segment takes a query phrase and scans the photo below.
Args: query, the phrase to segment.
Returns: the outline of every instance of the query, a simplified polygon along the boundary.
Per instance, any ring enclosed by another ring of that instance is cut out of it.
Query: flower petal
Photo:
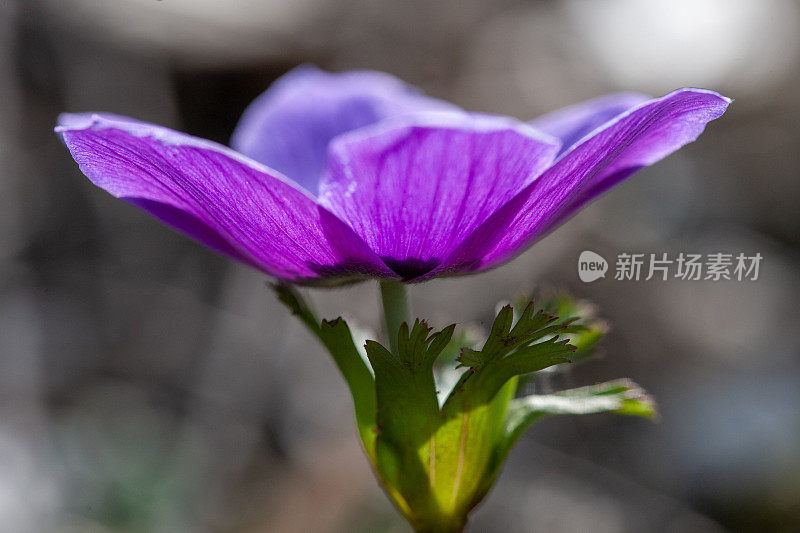
[[[111,115],[87,114],[61,115],[56,128],[83,172],[92,182],[114,195],[142,208],[169,225],[210,247],[285,281],[311,283],[332,278],[347,278],[365,275],[389,276],[393,275],[353,232],[300,189],[276,172],[260,165],[221,145],[154,125]]]
[[[466,239],[443,263],[443,267],[473,271],[490,269],[520,253],[537,239],[564,221],[577,210],[606,190],[637,170],[656,162],[698,137],[708,122],[723,114],[731,100],[714,92],[700,89],[680,89],[661,98],[652,100],[621,115],[564,153],[555,164],[499,210]]]
[[[393,270],[407,280],[416,278],[435,268],[471,232],[550,164],[559,147],[559,142],[516,120],[500,117],[457,114],[428,113],[422,115],[393,120],[337,138],[331,145],[328,168],[320,184],[320,202],[348,224]]]
[[[562,140],[562,153],[590,133],[618,115],[650,99],[647,95],[635,93],[612,93],[583,102],[543,115],[529,122],[529,124],[540,130]]]
[[[385,73],[370,71],[356,71],[341,73],[329,73],[310,66],[301,66],[280,78],[247,108],[232,136],[231,145],[238,151],[290,177],[316,195],[318,181],[325,165],[328,143],[337,135],[372,124],[387,117],[425,110],[458,110],[455,106],[426,96],[417,89]]]

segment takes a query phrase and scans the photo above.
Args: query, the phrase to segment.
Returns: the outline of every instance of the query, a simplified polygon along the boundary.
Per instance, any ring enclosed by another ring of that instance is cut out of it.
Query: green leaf
[[[476,345],[483,336],[479,328],[473,324],[460,324],[458,330],[455,331],[449,342],[439,356],[436,362],[436,368],[441,368],[447,366],[453,369],[457,368],[457,360],[463,350],[467,350]]]
[[[489,402],[505,383],[513,377],[537,371],[557,364],[571,361],[568,355],[575,351],[575,347],[564,340],[558,340],[559,335],[577,331],[577,327],[572,325],[573,319],[555,323],[559,318],[541,310],[535,311],[534,302],[529,302],[514,324],[514,309],[509,305],[503,307],[496,316],[489,335],[480,351],[469,348],[463,349],[457,360],[460,366],[468,368],[459,381],[445,403],[444,410],[460,410],[461,396],[469,396],[468,404],[473,406]]]
[[[459,364],[455,367],[458,368],[467,367],[475,369],[478,369],[483,366],[484,362],[481,351],[477,351],[468,347],[466,347],[461,349],[460,353],[456,359]]]
[[[608,412],[654,419],[657,415],[655,405],[651,397],[640,387],[632,381],[623,379],[608,382],[596,385],[563,391],[552,395],[532,395],[512,400],[509,405],[506,426],[505,455],[524,432],[535,422],[548,415],[581,415]]]
[[[347,324],[341,319],[319,322],[309,305],[289,286],[275,286],[279,297],[325,345],[345,377],[352,394],[360,436],[388,495],[417,531],[461,531],[471,510],[482,500],[495,481],[512,446],[532,423],[547,415],[608,412],[652,418],[656,415],[652,400],[636,385],[624,380],[547,395],[537,395],[514,399],[522,377],[591,353],[604,330],[594,319],[556,318],[585,312],[583,305],[565,297],[549,305],[550,312],[536,309],[532,302],[500,309],[481,348],[462,332],[455,336],[455,324],[434,332],[424,321],[403,322],[407,307],[402,286],[383,283],[382,287],[388,342],[383,344],[367,339],[365,346],[368,363],[360,357]],[[440,408],[433,371],[446,362],[452,372],[454,361],[464,371]]]
[[[557,315],[568,317],[581,317],[573,322],[574,330],[566,333],[570,341],[577,348],[572,357],[574,363],[585,361],[595,356],[597,343],[605,336],[609,328],[606,322],[597,318],[595,306],[586,301],[575,298],[565,291],[546,291],[540,301],[544,310]]]
[[[541,310],[534,313],[534,305],[531,301],[525,308],[513,328],[514,309],[509,305],[503,307],[495,319],[490,333],[483,347],[479,352],[466,348],[459,357],[458,362],[463,366],[478,370],[484,366],[500,359],[517,349],[549,335],[565,331],[569,324],[560,324],[546,327],[558,318]]]
[[[443,423],[436,435],[437,447],[436,459],[437,479],[435,494],[443,510],[453,516],[464,515],[481,500],[491,486],[502,462],[498,451],[505,438],[505,423],[507,408],[517,388],[517,376],[568,361],[567,357],[575,347],[557,339],[558,334],[570,329],[569,323],[556,323],[557,317],[534,309],[533,303],[528,303],[514,323],[514,309],[510,306],[503,307],[497,314],[488,337],[480,350],[463,349],[457,360],[461,366],[467,368],[445,401],[441,411]]]
[[[376,341],[366,341],[367,356],[374,370],[377,395],[377,416],[376,465],[388,491],[400,510],[413,523],[427,523],[442,516],[432,491],[436,476],[436,434],[442,422],[440,414],[433,371],[434,362],[452,338],[455,324],[434,333],[424,321],[417,320],[410,330],[406,323],[400,324],[397,341],[397,352],[393,353]]]
[[[320,322],[310,306],[294,287],[284,284],[277,284],[272,287],[281,302],[313,332],[326,348],[345,379],[353,399],[356,422],[359,434],[367,453],[374,462],[374,446],[376,435],[376,408],[377,404],[374,379],[371,372],[359,353],[354,343],[351,332],[346,322],[341,317],[331,321],[324,320]]]

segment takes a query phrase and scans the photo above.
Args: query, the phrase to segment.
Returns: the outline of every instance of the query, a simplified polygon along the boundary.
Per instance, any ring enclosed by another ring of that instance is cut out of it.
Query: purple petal
[[[555,164],[499,210],[466,239],[444,263],[454,269],[475,271],[492,268],[518,254],[538,238],[564,221],[577,210],[606,190],[637,170],[656,162],[698,137],[708,122],[723,114],[731,100],[714,92],[700,89],[680,89],[661,98],[652,100],[620,116],[564,153]]]
[[[333,74],[308,66],[301,66],[280,78],[247,108],[232,137],[231,145],[238,151],[290,177],[314,194],[326,160],[328,143],[337,135],[372,124],[388,117],[407,113],[430,110],[458,110],[455,106],[426,96],[417,89],[387,74],[373,71],[356,71]]]
[[[61,115],[56,128],[83,172],[92,182],[112,194],[144,209],[164,222],[215,250],[255,267],[281,280],[308,283],[335,278],[348,278],[369,275],[389,277],[394,276],[353,232],[300,189],[273,170],[262,166],[223,146],[161,127],[113,115],[83,114]]]
[[[599,127],[620,114],[652,98],[644,94],[632,93],[613,93],[573,105],[541,116],[529,122],[529,124],[546,133],[560,139],[562,143],[562,152],[566,150]]]
[[[516,120],[499,117],[430,113],[404,119],[386,121],[374,127],[339,137],[331,145],[329,166],[320,183],[320,202],[348,224],[393,270],[406,279],[414,279],[435,268],[461,241],[550,164],[559,147],[559,142]]]

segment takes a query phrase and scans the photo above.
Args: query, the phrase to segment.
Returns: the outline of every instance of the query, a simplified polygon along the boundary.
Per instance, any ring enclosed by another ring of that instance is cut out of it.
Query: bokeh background
[[[648,387],[661,405],[660,423],[605,415],[545,420],[521,441],[487,501],[474,513],[471,532],[637,532],[800,531],[800,102],[800,6],[792,0],[596,0],[592,1],[428,0],[1,0],[0,5],[0,519],[1,532],[293,532],[408,531],[378,489],[358,446],[345,386],[321,348],[276,302],[263,276],[207,251],[89,184],[51,131],[58,112],[99,110],[125,114],[226,143],[243,108],[279,75],[305,61],[333,71],[363,67],[387,71],[466,108],[526,118],[613,90],[634,90],[660,95],[680,86],[711,87],[737,99],[724,117],[712,123],[700,140],[620,186],[512,263],[488,274],[415,286],[411,292],[416,311],[441,326],[451,320],[485,325],[496,302],[535,287],[558,286],[595,303],[613,328],[603,345],[605,356],[538,384],[547,391],[628,375]],[[757,282],[579,282],[576,257],[587,248],[612,259],[620,252],[760,252],[764,258]],[[325,316],[350,315],[368,331],[377,329],[377,286],[365,283],[344,289],[309,292]]]

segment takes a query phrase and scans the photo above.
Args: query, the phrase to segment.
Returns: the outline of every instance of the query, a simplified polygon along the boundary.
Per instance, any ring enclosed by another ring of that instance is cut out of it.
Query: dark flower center
[[[440,259],[436,258],[432,258],[427,260],[423,260],[414,258],[400,259],[389,257],[380,257],[386,265],[405,280],[410,280],[423,275],[434,269],[440,263]]]

